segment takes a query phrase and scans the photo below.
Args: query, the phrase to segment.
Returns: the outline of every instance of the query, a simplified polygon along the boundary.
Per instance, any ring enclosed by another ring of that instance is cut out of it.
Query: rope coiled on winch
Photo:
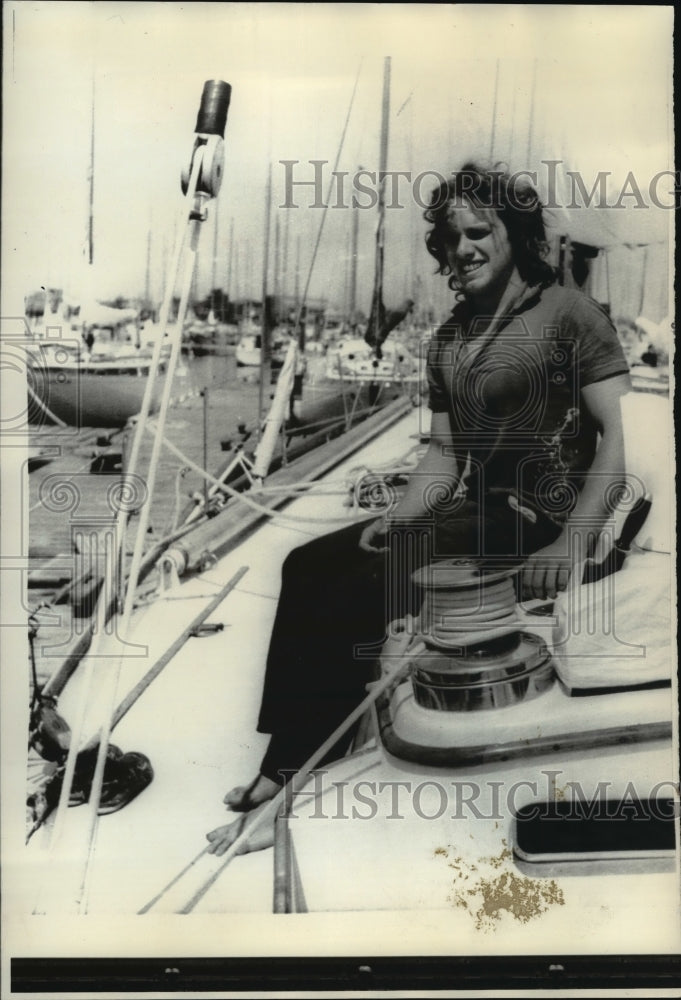
[[[424,591],[421,612],[421,630],[433,643],[446,646],[464,643],[471,634],[493,627],[508,625],[515,620],[516,595],[513,581],[514,567],[486,572],[467,559],[434,564],[424,567],[414,575],[414,582]]]

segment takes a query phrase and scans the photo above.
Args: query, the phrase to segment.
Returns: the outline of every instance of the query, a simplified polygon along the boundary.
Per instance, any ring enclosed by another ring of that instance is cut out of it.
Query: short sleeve
[[[442,341],[438,331],[432,337],[428,347],[426,374],[429,394],[428,406],[433,413],[447,412],[449,408],[446,394],[440,357],[442,346]]]
[[[593,300],[580,293],[576,297],[569,316],[569,333],[574,336],[578,355],[576,359],[580,388],[614,376],[629,373],[629,368],[615,328],[605,310]]]

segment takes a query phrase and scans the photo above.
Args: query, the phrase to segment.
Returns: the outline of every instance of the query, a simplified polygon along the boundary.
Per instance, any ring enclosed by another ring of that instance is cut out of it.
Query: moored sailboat
[[[33,404],[29,410],[29,419],[36,423],[59,422],[75,427],[122,427],[140,411],[151,366],[151,351],[132,351],[127,346],[119,353],[91,354],[76,341],[60,340],[31,342],[26,347],[29,363],[29,394]],[[157,391],[152,398],[152,412],[158,408],[159,395]]]

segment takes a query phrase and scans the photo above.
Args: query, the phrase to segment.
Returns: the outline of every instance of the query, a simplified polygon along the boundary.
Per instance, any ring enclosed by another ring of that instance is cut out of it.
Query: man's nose
[[[462,260],[466,260],[472,255],[474,248],[472,243],[464,234],[460,238],[457,248],[457,257]]]

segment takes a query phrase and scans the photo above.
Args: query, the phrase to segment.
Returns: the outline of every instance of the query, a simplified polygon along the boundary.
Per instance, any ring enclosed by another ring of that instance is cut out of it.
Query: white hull
[[[89,355],[68,342],[63,347],[52,342],[29,344],[27,349],[32,358],[28,378],[32,422],[40,423],[50,419],[50,414],[72,427],[121,427],[141,410],[151,362],[150,352],[137,352],[124,345],[112,345],[118,348],[115,353]],[[158,381],[152,394],[151,413],[156,410],[160,401],[161,385]],[[161,371],[165,370],[165,362],[161,360]]]
[[[34,378],[34,385],[41,401],[50,412],[70,426],[81,427],[121,427],[141,410],[149,367],[148,363],[135,365],[127,364],[112,365],[104,363],[97,367],[91,365],[66,368],[48,368],[40,371],[38,378]],[[151,413],[157,409],[160,397],[158,391],[152,399]]]
[[[246,334],[242,336],[236,346],[235,355],[237,366],[244,367],[260,367],[261,363],[261,333],[253,334]],[[272,356],[271,361],[273,367],[281,367],[286,353],[288,342],[277,338],[272,342]]]
[[[396,383],[419,383],[423,378],[425,371],[402,344],[388,340],[383,345],[381,359],[376,358],[372,349],[360,338],[349,338],[340,341],[328,351],[326,358],[326,378],[351,382]]]

